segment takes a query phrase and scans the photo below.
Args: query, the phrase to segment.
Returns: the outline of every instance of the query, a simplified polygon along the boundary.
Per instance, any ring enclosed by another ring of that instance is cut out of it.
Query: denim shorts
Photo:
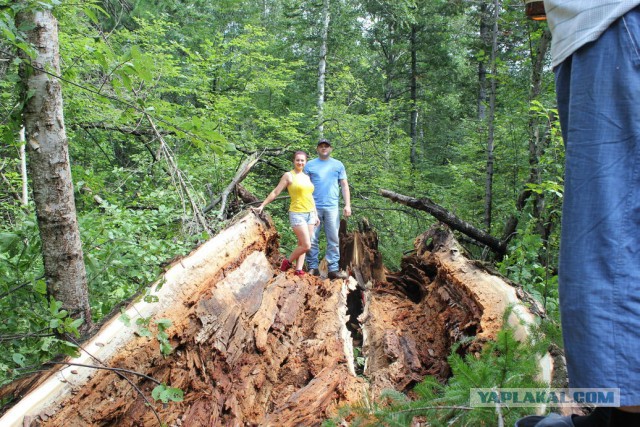
[[[291,226],[294,227],[304,225],[315,225],[317,221],[317,217],[315,212],[293,212],[289,211],[289,217]]]

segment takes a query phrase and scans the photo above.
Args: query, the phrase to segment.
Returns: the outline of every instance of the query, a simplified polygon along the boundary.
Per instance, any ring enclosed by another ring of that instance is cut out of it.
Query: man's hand
[[[345,218],[351,216],[352,212],[351,211],[351,207],[349,206],[345,206],[343,210],[343,214]]]

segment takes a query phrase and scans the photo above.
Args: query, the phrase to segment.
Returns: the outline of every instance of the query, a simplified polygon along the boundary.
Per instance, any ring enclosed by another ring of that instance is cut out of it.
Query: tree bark
[[[454,229],[466,235],[480,243],[487,246],[500,257],[506,253],[506,242],[498,239],[484,231],[459,218],[444,208],[438,205],[428,198],[418,199],[403,195],[387,190],[383,189],[379,191],[381,195],[401,204],[428,212],[437,219]]]
[[[318,110],[318,129],[320,138],[324,138],[324,109],[325,95],[326,73],[326,69],[328,45],[328,32],[330,20],[329,4],[329,0],[323,0],[321,30],[321,40],[319,66],[318,85],[318,100],[317,104]]]
[[[50,9],[17,15],[17,25],[31,28],[27,33],[28,40],[36,47],[37,56],[32,63],[24,54],[21,75],[24,83],[26,103],[23,112],[30,172],[41,240],[47,289],[53,298],[62,302],[62,307],[75,318],[84,317],[83,330],[89,329],[91,323],[86,274],[76,213],[66,134],[64,124],[62,94],[60,83],[52,74],[60,74],[57,23]]]
[[[25,130],[22,126],[19,133],[20,137],[20,167],[22,183],[22,191],[21,202],[23,207],[28,207],[28,177],[27,173],[26,150],[25,144],[26,146]]]
[[[417,84],[418,80],[417,57],[417,26],[412,23],[411,28],[410,42],[411,58],[411,70],[410,93],[411,100],[410,131],[411,144],[410,153],[410,159],[411,165],[415,168],[417,160],[417,139],[418,117],[418,113]]]
[[[487,233],[491,233],[492,217],[492,192],[494,168],[495,120],[495,109],[497,82],[497,51],[498,21],[500,6],[499,0],[495,0],[494,3],[491,51],[491,68],[492,72],[491,85],[491,90],[489,96],[489,115],[487,119],[488,123],[486,180],[485,187],[485,213],[484,217],[485,229]]]

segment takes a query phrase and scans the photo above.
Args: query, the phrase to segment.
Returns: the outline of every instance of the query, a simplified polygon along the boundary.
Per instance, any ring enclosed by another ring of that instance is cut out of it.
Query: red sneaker
[[[284,272],[288,270],[291,266],[291,264],[289,260],[285,258],[282,262],[280,268],[280,270]]]
[[[294,274],[297,276],[303,276],[305,275],[305,271],[303,270],[295,270]]]

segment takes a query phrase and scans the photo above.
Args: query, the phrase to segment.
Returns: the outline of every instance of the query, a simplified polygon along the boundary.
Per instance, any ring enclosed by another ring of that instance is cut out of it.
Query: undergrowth
[[[525,407],[470,407],[470,389],[528,388],[543,387],[536,379],[538,372],[537,362],[549,344],[541,339],[538,331],[533,331],[531,339],[526,342],[520,342],[515,339],[513,329],[507,326],[498,333],[495,341],[487,342],[480,354],[459,355],[460,344],[454,346],[448,359],[452,374],[446,384],[441,384],[433,377],[427,377],[406,394],[392,390],[386,390],[378,396],[367,396],[359,403],[342,407],[337,416],[324,422],[323,427],[338,427],[347,424],[351,427],[372,426],[412,426],[419,422],[432,427],[457,426],[484,426],[513,425],[518,418],[533,412],[535,408]]]

